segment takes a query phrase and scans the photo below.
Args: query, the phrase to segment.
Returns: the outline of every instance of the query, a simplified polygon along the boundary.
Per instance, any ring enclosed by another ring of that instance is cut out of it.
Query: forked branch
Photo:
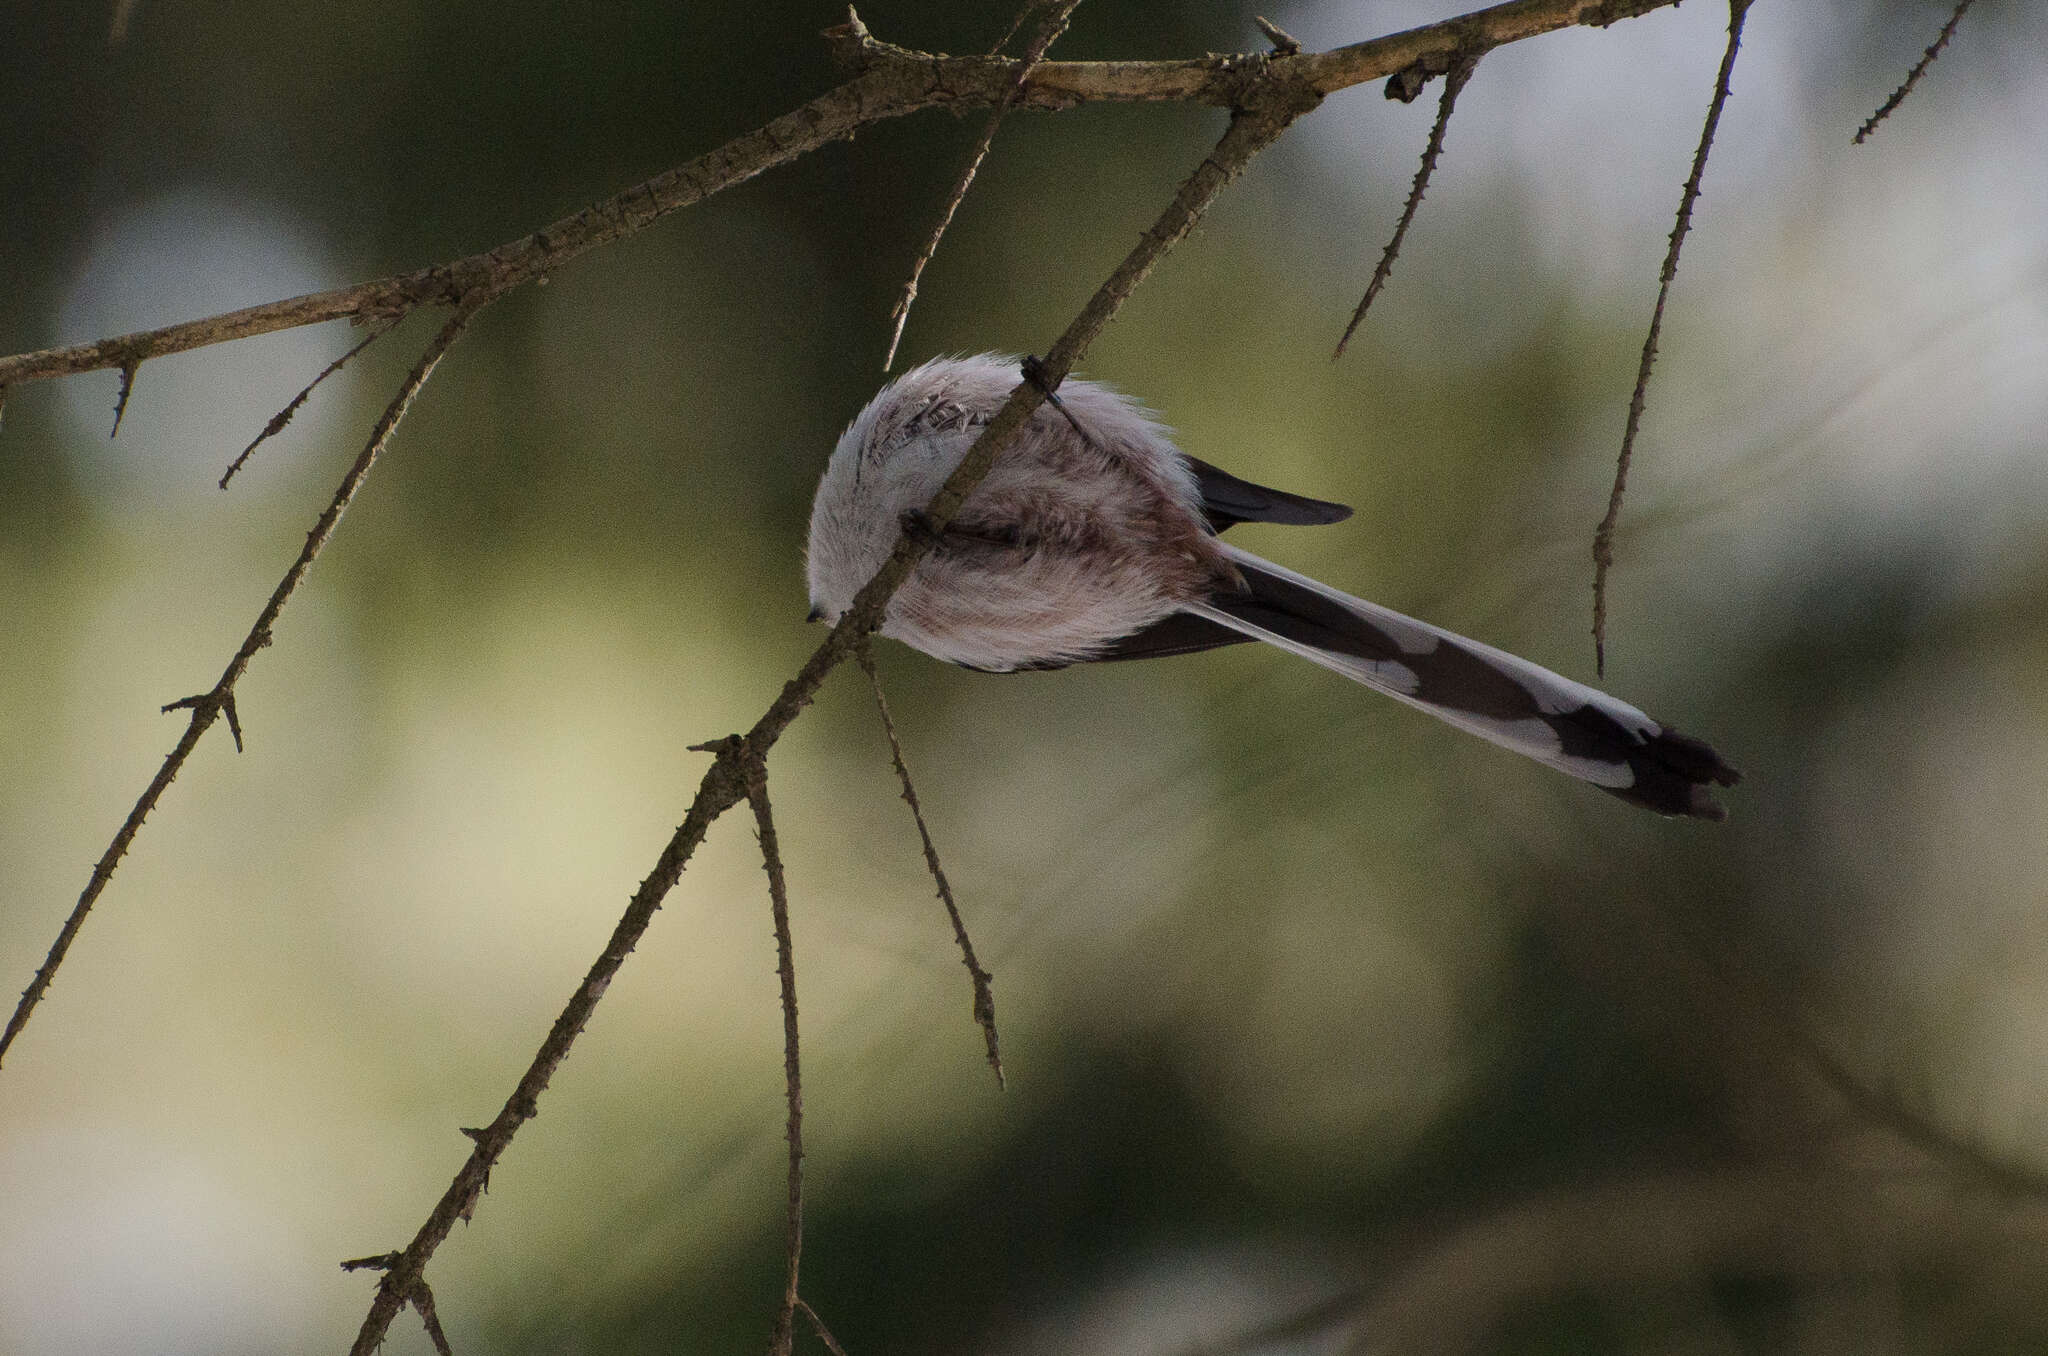
[[[208,692],[171,703],[164,710],[189,709],[188,726],[91,870],[87,884],[0,1035],[1,1061],[50,985],[85,920],[147,818],[208,729],[224,714],[229,718],[239,750],[241,733],[234,702],[235,688],[258,651],[271,643],[273,626],[331,536],[415,398],[475,314],[497,294],[484,289],[467,296],[424,351],[377,422],[366,443],[307,536],[304,547],[284,575],[215,685]]]
[[[937,535],[905,532],[886,561],[807,661],[749,731],[701,748],[716,755],[678,829],[635,894],[602,952],[570,999],[492,1125],[474,1131],[472,1152],[426,1220],[383,1279],[351,1350],[353,1356],[372,1356],[431,1258],[459,1220],[471,1215],[493,1168],[521,1126],[537,1113],[539,1098],[593,1014],[597,1003],[644,933],[714,820],[746,796],[751,761],[764,758],[832,672],[879,623],[886,604]],[[926,508],[927,520],[940,532],[993,465],[994,457],[1065,376],[1159,259],[1185,237],[1227,183],[1321,96],[1298,88],[1260,108],[1237,113],[1223,136],[1055,344],[1041,366],[1044,384],[1022,380]]]
[[[318,387],[390,330],[390,325],[373,328],[370,333],[322,370],[267,422],[263,430],[230,462],[218,483],[219,488],[225,490],[235,475],[239,472],[262,443],[282,432],[288,425],[298,410]]]

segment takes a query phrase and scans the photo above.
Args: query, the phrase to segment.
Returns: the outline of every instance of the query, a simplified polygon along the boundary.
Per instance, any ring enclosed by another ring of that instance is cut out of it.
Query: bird
[[[1007,673],[1187,654],[1254,640],[1287,651],[1491,742],[1662,815],[1721,821],[1726,813],[1712,788],[1735,786],[1741,777],[1708,743],[1667,726],[1631,704],[1512,654],[1348,594],[1242,549],[1222,537],[1237,524],[1329,525],[1352,515],[1345,505],[1254,484],[1182,452],[1158,417],[1138,402],[1101,382],[1070,377],[999,453],[989,473],[938,532],[922,511],[1017,385],[1020,359],[986,353],[928,361],[888,383],[845,428],[822,473],[810,518],[806,565],[812,619],[836,623],[906,530],[930,534],[929,548],[889,602],[878,631],[935,658],[983,672]]]

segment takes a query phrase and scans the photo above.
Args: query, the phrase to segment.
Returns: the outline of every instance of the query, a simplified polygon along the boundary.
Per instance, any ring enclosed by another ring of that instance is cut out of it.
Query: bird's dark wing
[[[1186,613],[1175,613],[1147,627],[1113,642],[1104,650],[1083,660],[1052,662],[1022,666],[1005,672],[1046,671],[1065,667],[1078,662],[1107,662],[1179,655],[1250,641],[1256,639],[1204,618]]]
[[[1197,652],[1253,639],[1213,621],[1188,613],[1175,613],[1149,626],[1114,642],[1102,652],[1090,657],[1090,662],[1102,662],[1170,656]]]
[[[1187,457],[1186,462],[1196,475],[1202,498],[1202,510],[1212,530],[1219,533],[1240,522],[1255,521],[1291,525],[1322,525],[1342,521],[1353,514],[1348,506],[1260,486],[1231,475],[1194,457]]]

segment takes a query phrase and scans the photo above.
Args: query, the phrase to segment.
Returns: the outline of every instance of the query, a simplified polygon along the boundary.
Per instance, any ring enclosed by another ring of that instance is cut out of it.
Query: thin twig
[[[815,1333],[828,1350],[831,1356],[847,1356],[846,1352],[813,1309],[808,1303],[799,1298],[796,1306],[810,1321]]]
[[[922,845],[926,863],[953,928],[964,966],[970,974],[973,994],[972,1011],[985,1036],[986,1056],[1001,1089],[1006,1087],[991,987],[992,975],[980,965],[921,810],[919,799],[903,756],[899,740],[867,638],[863,637],[856,656],[870,681],[875,703],[891,750],[893,765],[902,787],[902,798],[911,810]]]
[[[1366,289],[1332,356],[1332,361],[1341,358],[1373,301],[1388,279],[1400,246],[1417,212],[1442,150],[1447,129],[1458,96],[1478,63],[1478,54],[1464,54],[1455,59],[1446,75],[1438,112],[1400,219],[1384,250]]]
[[[453,1356],[452,1347],[438,1318],[432,1293],[423,1278],[418,1283],[409,1300],[422,1319],[426,1333],[438,1356]]]
[[[888,601],[929,547],[932,536],[907,532],[811,656],[746,734],[701,747],[716,754],[682,822],[630,902],[602,952],[569,1000],[497,1117],[475,1135],[472,1153],[381,1283],[351,1349],[351,1356],[372,1356],[406,1301],[410,1286],[459,1219],[470,1216],[492,1169],[521,1127],[538,1112],[538,1099],[591,1018],[598,1003],[716,818],[746,796],[745,758],[762,758],[815,696],[826,678],[879,623]],[[1269,104],[1239,113],[1127,256],[1053,345],[1043,366],[1048,386],[1056,388],[1162,256],[1189,233],[1224,186],[1322,96],[1311,87],[1281,84]],[[1021,430],[1046,394],[1036,383],[1021,381],[924,510],[928,520],[940,532],[992,467],[997,452]]]
[[[918,290],[920,279],[972,184],[1000,126],[1032,72],[1055,40],[1064,32],[1081,0],[1053,0],[1045,6],[1047,11],[1025,53],[1010,88],[992,110],[976,146],[956,182],[935,225],[917,256],[891,315],[892,331],[881,369],[886,372],[893,366],[897,350]],[[1028,0],[1011,28],[1013,34],[1029,12],[1046,0]]]
[[[266,424],[264,428],[229,465],[218,483],[223,491],[261,443],[283,431],[317,386],[335,373],[394,326],[386,324],[373,327],[369,334],[324,369]]]
[[[1852,138],[1852,144],[1861,145],[1890,114],[1900,106],[1948,44],[1973,0],[1959,0],[1950,17],[1940,30],[1937,37],[1910,70],[1904,80],[1877,111],[1866,120]]]
[[[1026,0],[1025,4],[1018,9],[1004,33],[989,50],[989,55],[1000,55],[1010,42],[1021,29],[1026,19],[1048,0]]]
[[[1290,56],[1298,54],[1302,49],[1299,40],[1264,16],[1253,15],[1253,23],[1273,46],[1274,56]]]
[[[191,713],[187,727],[96,863],[84,889],[0,1036],[1,1061],[49,986],[84,921],[139,830],[208,728],[231,708],[235,687],[258,651],[269,644],[275,622],[330,537],[414,399],[475,314],[495,295],[481,292],[465,301],[432,340],[376,423],[366,443],[308,535],[301,552],[283,576],[217,683],[208,693],[172,704],[172,708],[189,706]]]
[[[768,877],[784,1026],[788,1148],[785,1293],[775,1321],[770,1346],[771,1356],[790,1356],[794,1316],[799,1300],[798,1284],[803,1235],[802,1140],[802,1103],[797,996],[785,877],[768,794],[765,758],[746,754],[746,792],[755,817],[764,870]]]
[[[129,403],[140,364],[140,359],[132,357],[120,363],[120,377],[113,423],[109,439],[117,438]]]
[[[1595,566],[1593,632],[1596,645],[1596,673],[1604,675],[1606,605],[1606,580],[1613,561],[1613,539],[1622,505],[1635,442],[1641,422],[1667,298],[1677,270],[1682,245],[1688,231],[1720,116],[1730,93],[1730,81],[1750,0],[1730,0],[1728,38],[1700,139],[1683,192],[1660,275],[1660,284],[1627,414],[1625,431],[1605,514],[1596,529],[1593,548]]]

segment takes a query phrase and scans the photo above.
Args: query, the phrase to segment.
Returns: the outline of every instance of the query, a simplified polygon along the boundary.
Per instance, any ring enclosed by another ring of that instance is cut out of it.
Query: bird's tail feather
[[[1242,573],[1246,588],[1190,606],[1187,611],[1312,661],[1510,750],[1520,753],[1659,813],[1719,820],[1726,815],[1709,786],[1734,786],[1740,775],[1705,743],[1671,730],[1632,705],[1505,652],[1341,592],[1222,542],[1218,543]]]

